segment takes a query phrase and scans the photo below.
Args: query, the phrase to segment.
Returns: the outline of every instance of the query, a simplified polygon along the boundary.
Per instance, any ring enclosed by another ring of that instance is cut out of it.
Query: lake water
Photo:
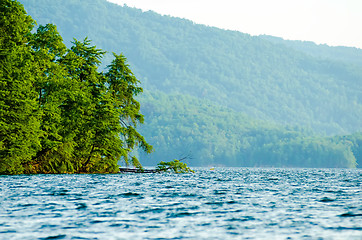
[[[334,169],[283,169],[239,168],[217,168],[213,171],[203,168],[197,168],[195,174],[125,174],[103,175],[46,175],[0,176],[0,239],[169,239],[358,239],[362,239],[362,170]]]

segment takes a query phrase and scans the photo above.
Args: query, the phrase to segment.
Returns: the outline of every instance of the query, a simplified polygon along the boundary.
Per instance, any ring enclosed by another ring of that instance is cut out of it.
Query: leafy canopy
[[[14,0],[2,0],[0,4],[0,140],[0,174],[47,173],[118,172],[118,161],[123,159],[127,165],[130,163],[138,167],[142,165],[132,153],[133,149],[139,148],[150,154],[152,147],[136,129],[138,123],[143,123],[144,119],[140,111],[140,104],[134,97],[142,92],[139,82],[130,69],[126,58],[121,54],[114,54],[114,59],[103,74],[98,69],[105,52],[91,45],[91,41],[87,38],[82,41],[74,40],[70,49],[67,49],[55,25],[49,24],[39,26],[36,32],[32,32],[35,21],[27,15],[22,5]]]

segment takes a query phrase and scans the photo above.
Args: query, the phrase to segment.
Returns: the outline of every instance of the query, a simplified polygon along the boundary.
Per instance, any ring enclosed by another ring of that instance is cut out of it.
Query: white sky
[[[126,4],[130,7],[135,7],[144,10],[152,10],[163,15],[167,15],[189,19],[197,23],[213,26],[225,29],[236,30],[253,35],[257,35],[264,34],[281,37],[285,39],[311,41],[321,44],[327,44],[333,46],[348,46],[362,48],[362,0],[107,0],[121,5]]]

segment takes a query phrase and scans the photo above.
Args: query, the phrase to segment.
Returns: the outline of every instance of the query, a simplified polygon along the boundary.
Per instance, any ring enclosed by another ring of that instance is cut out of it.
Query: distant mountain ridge
[[[62,1],[42,0],[21,0],[28,13],[41,24],[51,22],[55,24],[67,44],[74,37],[81,40],[87,35],[96,46],[110,52],[123,52],[146,90],[159,90],[166,93],[185,94],[208,100],[246,114],[254,118],[286,125],[298,125],[312,128],[317,132],[329,134],[345,134],[362,130],[362,85],[361,50],[350,48],[336,48],[296,42],[284,41],[277,38],[264,36],[256,37],[234,31],[228,31],[196,24],[191,21],[157,14],[151,11],[145,12],[138,9],[120,6],[101,0],[88,1],[82,0],[66,0]]]
[[[73,37],[79,40],[88,37],[97,47],[109,52],[103,62],[109,62],[111,52],[124,53],[132,70],[141,82],[145,92],[139,96],[142,112],[145,116],[145,123],[139,129],[156,151],[151,155],[139,156],[143,163],[149,164],[190,156],[189,163],[195,166],[217,166],[328,167],[361,167],[362,163],[362,132],[362,74],[359,49],[339,47],[335,48],[297,41],[285,41],[279,38],[264,36],[257,37],[235,31],[229,31],[197,24],[188,20],[160,15],[151,11],[145,12],[138,9],[123,7],[101,0],[65,0],[61,1],[43,0],[21,0],[29,14],[40,24],[55,23],[69,48]],[[344,134],[339,136],[329,137],[324,135]]]
[[[362,49],[357,48],[353,47],[337,46],[329,46],[325,44],[317,44],[313,42],[309,41],[289,40],[284,40],[283,38],[270,36],[266,35],[260,35],[260,37],[269,41],[289,47],[315,57],[323,59],[349,63],[357,65],[362,65]]]

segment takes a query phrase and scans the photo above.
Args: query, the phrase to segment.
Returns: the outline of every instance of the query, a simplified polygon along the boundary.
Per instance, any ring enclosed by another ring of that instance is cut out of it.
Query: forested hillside
[[[351,48],[331,48],[327,46],[307,45],[302,42],[290,42],[270,37],[255,37],[235,31],[228,31],[196,24],[188,20],[159,15],[151,11],[147,12],[125,6],[121,7],[103,0],[65,0],[61,1],[45,0],[21,0],[29,14],[40,24],[55,23],[66,44],[70,47],[73,36],[79,40],[89,37],[96,46],[109,52],[104,62],[110,62],[112,52],[123,52],[146,92],[140,99],[145,120],[141,132],[155,148],[155,153],[148,159],[150,163],[190,154],[194,158],[189,162],[194,165],[216,164],[234,166],[296,166],[319,167],[354,167],[359,150],[360,135],[353,135],[354,142],[347,137],[316,137],[315,132],[319,135],[350,134],[362,130],[362,71],[360,67],[362,50]]]
[[[282,38],[264,35],[260,37],[278,44],[286,46],[305,53],[317,58],[337,61],[338,62],[343,62],[352,64],[357,65],[362,65],[362,50],[356,48],[339,46],[335,47],[332,47],[325,44],[321,44],[317,45],[317,44],[309,41],[283,40]]]
[[[140,131],[150,143],[157,147],[153,154],[141,157],[147,164],[156,164],[158,159],[170,159],[174,157],[190,157],[190,164],[202,166],[252,166],[303,167],[355,167],[361,159],[362,135],[356,136],[341,137],[334,139],[314,136],[310,131],[296,127],[281,127],[277,125],[255,120],[243,114],[224,107],[216,106],[209,102],[203,101],[196,98],[177,94],[166,94],[159,92],[145,92],[140,102],[143,107],[143,111],[148,117],[146,123],[142,126]]]
[[[318,132],[330,134],[351,133],[362,129],[362,69],[359,64],[362,50],[347,48],[339,52],[339,60],[343,60],[343,55],[351,56],[351,52],[356,52],[357,60],[342,62],[332,58],[321,59],[306,53],[261,37],[255,37],[235,31],[227,31],[195,24],[187,20],[160,15],[150,11],[146,12],[133,8],[123,7],[101,0],[88,1],[84,0],[66,0],[62,1],[42,0],[21,0],[26,9],[40,24],[50,22],[56,24],[66,43],[70,43],[73,37],[80,39],[88,36],[96,46],[111,52],[123,52],[128,58],[145,89],[193,95],[201,99],[207,99],[259,119],[285,124],[307,126]],[[315,48],[312,52],[325,51],[323,46]]]

